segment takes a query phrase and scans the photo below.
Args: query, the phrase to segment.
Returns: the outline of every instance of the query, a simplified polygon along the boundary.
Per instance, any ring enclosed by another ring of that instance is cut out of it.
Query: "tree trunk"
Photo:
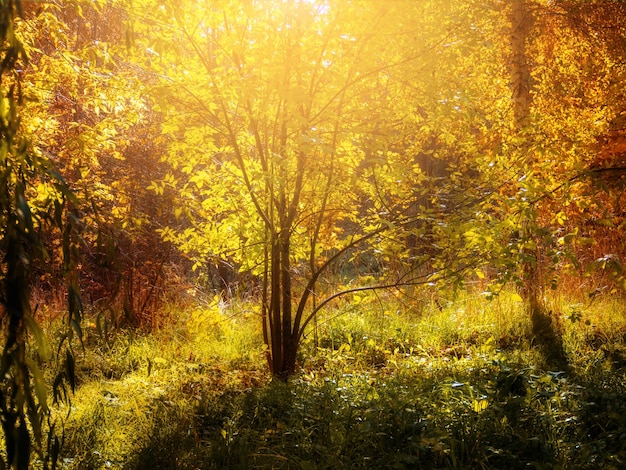
[[[529,10],[527,0],[511,0],[511,34],[510,38],[511,52],[511,60],[510,71],[515,131],[521,144],[522,154],[522,162],[528,181],[533,182],[534,158],[532,148],[530,113],[532,103],[531,84],[531,72],[528,60],[527,43],[533,22],[532,12]],[[523,248],[523,264],[522,269],[523,293],[531,319],[533,335],[543,354],[546,366],[567,369],[567,361],[562,344],[562,340],[555,327],[551,313],[546,310],[542,297],[542,286],[540,266],[539,243],[536,234],[536,209],[530,206],[522,222],[522,240],[529,244]]]
[[[532,17],[525,0],[512,0],[510,18],[511,26],[510,44],[511,48],[510,75],[515,131],[521,142],[522,158],[522,164],[528,180],[532,180],[533,165],[534,161],[528,129],[530,125],[530,111],[532,100],[530,78],[530,70],[528,62],[526,46],[532,22]],[[541,308],[540,282],[537,251],[533,249],[524,248],[524,262],[522,268],[523,292],[532,313]],[[534,208],[530,208],[530,213],[525,215],[525,219],[522,223],[522,241],[532,241],[534,237]]]
[[[271,264],[270,281],[270,299],[269,314],[271,319],[270,340],[271,361],[270,366],[271,372],[275,375],[280,373],[282,369],[283,347],[281,308],[281,285],[280,280],[281,276],[280,255],[281,253],[279,241],[275,236],[272,240],[270,266]]]
[[[291,284],[290,249],[290,236],[288,230],[283,230],[280,237],[281,243],[281,270],[282,292],[282,313],[283,327],[282,336],[283,352],[282,369],[278,375],[281,379],[285,380],[295,372],[295,368],[297,349],[297,345],[292,328],[292,288]]]
[[[531,102],[532,104],[530,77],[530,69],[527,58],[526,46],[529,34],[533,21],[532,16],[527,7],[526,0],[513,0],[511,4],[511,64],[510,66],[513,107],[515,123],[515,127],[518,132],[527,127],[529,123]]]
[[[264,298],[269,298],[269,304],[266,315],[264,338],[269,347],[268,363],[272,374],[281,380],[286,380],[295,372],[298,343],[298,336],[293,332],[292,317],[293,302],[292,295],[292,285],[290,265],[290,238],[289,231],[284,230],[272,237],[272,245],[269,262],[270,267],[269,280],[269,294],[264,294]]]

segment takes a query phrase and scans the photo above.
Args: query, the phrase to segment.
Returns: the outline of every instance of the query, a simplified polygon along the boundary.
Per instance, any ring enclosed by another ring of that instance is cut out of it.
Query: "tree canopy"
[[[442,1],[332,0],[119,0],[110,2],[75,0],[62,7],[53,2],[10,2],[3,7],[0,124],[3,185],[0,200],[5,314],[31,325],[30,285],[52,293],[67,285],[68,323],[80,334],[81,289],[89,306],[112,313],[101,325],[154,323],[158,303],[182,285],[213,287],[227,295],[238,282],[257,301],[271,373],[285,379],[296,370],[298,344],[320,310],[340,297],[357,299],[364,291],[391,289],[408,298],[418,286],[456,285],[478,280],[488,296],[496,296],[503,285],[513,281],[538,309],[545,289],[599,268],[606,276],[591,277],[594,288],[623,288],[624,172],[624,34],[625,5],[620,1],[466,0]],[[6,361],[19,331],[7,326]]]

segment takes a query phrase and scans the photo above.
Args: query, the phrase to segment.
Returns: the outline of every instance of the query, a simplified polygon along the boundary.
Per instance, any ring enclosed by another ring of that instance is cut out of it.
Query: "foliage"
[[[131,11],[142,22],[134,25],[136,60],[162,77],[152,88],[153,107],[165,116],[162,132],[169,140],[167,157],[172,173],[150,185],[157,196],[174,189],[182,198],[174,213],[181,222],[162,228],[161,234],[194,260],[196,270],[224,262],[260,278],[262,315],[270,366],[275,375],[285,377],[295,371],[295,357],[304,329],[322,305],[342,294],[342,285],[333,285],[329,272],[342,256],[352,259],[357,273],[365,270],[355,262],[366,252],[375,275],[370,287],[414,285],[464,273],[485,252],[482,242],[495,243],[494,235],[472,234],[476,219],[495,221],[476,212],[493,191],[489,168],[479,152],[487,152],[491,133],[484,121],[499,112],[478,90],[489,73],[503,74],[491,61],[477,70],[472,57],[485,56],[483,49],[471,49],[476,40],[460,19],[471,7],[459,1],[443,9],[439,2],[402,3],[372,2],[365,5],[348,1],[330,5],[323,2],[282,3],[279,9],[260,3],[223,2],[215,10],[194,4],[133,4]],[[449,81],[450,74],[461,77],[470,66],[476,68],[470,78]],[[493,96],[501,95],[507,82],[501,81]],[[485,34],[495,34],[495,25],[485,25]],[[485,55],[497,59],[497,50],[491,47]],[[419,27],[404,18],[420,18]]]
[[[160,152],[160,141],[154,137],[159,118],[147,106],[142,94],[146,77],[138,76],[136,67],[126,60],[124,11],[106,2],[76,1],[65,4],[27,2],[18,32],[31,59],[23,70],[25,102],[21,113],[24,124],[33,137],[31,143],[34,150],[54,161],[56,169],[75,193],[76,226],[82,239],[76,248],[81,256],[81,282],[85,298],[98,309],[116,308],[116,323],[150,324],[154,322],[150,314],[158,306],[163,280],[170,272],[168,264],[170,252],[155,232],[157,220],[166,221],[171,212],[167,200],[156,202],[146,187],[150,180],[161,175],[162,169],[152,156]],[[40,215],[42,239],[54,263],[62,257],[61,238],[44,222],[53,209],[49,196],[55,191],[45,182],[40,182],[32,211]],[[61,287],[58,281],[64,276],[55,268],[37,272],[41,291],[52,297]]]
[[[154,314],[168,282],[186,277],[189,263],[171,255],[168,243],[176,245],[203,282],[231,292],[233,277],[259,292],[270,366],[276,375],[290,375],[304,330],[322,307],[354,288],[404,287],[427,282],[461,283],[471,278],[490,279],[494,295],[507,283],[534,279],[538,294],[585,266],[602,266],[617,287],[623,282],[621,254],[606,251],[620,230],[622,98],[619,91],[623,47],[612,31],[624,13],[619,5],[590,2],[584,9],[567,3],[520,2],[361,2],[352,0],[284,2],[89,2],[77,0],[67,9],[52,3],[29,5],[19,31],[31,60],[22,72],[28,99],[22,111],[36,151],[53,158],[80,198],[84,281],[94,304],[115,303],[112,323],[159,324]],[[43,215],[53,210],[50,184],[41,183],[33,210]],[[39,221],[50,256],[59,258],[61,241],[41,216]],[[47,290],[57,289],[55,272],[36,273]],[[587,16],[602,34],[592,34],[580,19]]]
[[[60,451],[59,425],[67,424],[64,467],[73,468],[365,467],[623,466],[625,330],[619,292],[626,284],[624,255],[624,81],[626,9],[623,2],[455,1],[315,0],[95,1],[73,0],[64,4],[8,1],[0,5],[0,272],[4,343],[0,365],[0,413],[5,445],[0,467],[27,468],[33,447],[39,467],[55,467]],[[54,410],[47,404],[49,388],[56,403],[78,388],[77,404]],[[81,286],[88,292],[90,321],[81,326]],[[555,298],[567,278],[577,286],[567,301]],[[260,364],[265,358],[278,382],[265,383]],[[67,303],[68,314],[57,320],[52,298]],[[532,301],[534,317],[523,316],[520,293]],[[187,299],[183,307],[157,308],[167,298]],[[71,340],[82,335],[83,353],[77,364]],[[475,296],[464,284],[479,285],[484,297]],[[206,285],[219,291],[200,295]],[[48,324],[45,334],[34,318]],[[152,337],[136,326],[153,328]]]
[[[57,171],[53,161],[30,143],[33,130],[21,120],[28,87],[23,84],[23,72],[28,63],[27,51],[16,29],[21,12],[19,2],[8,1],[0,4],[0,40],[2,47],[0,71],[0,247],[3,261],[0,273],[1,288],[3,348],[0,360],[0,414],[5,452],[0,458],[0,468],[29,469],[33,450],[45,468],[55,468],[60,450],[60,439],[55,433],[56,423],[50,419],[48,388],[52,384],[54,402],[66,400],[69,388],[75,389],[74,360],[72,349],[72,338],[80,333],[81,308],[76,275],[76,270],[73,195]],[[37,307],[32,306],[31,290],[35,269],[44,266],[49,260],[49,255],[39,235],[43,224],[48,224],[56,229],[61,240],[61,276],[68,288],[66,325],[56,351],[51,350],[48,338],[35,319]],[[46,384],[40,365],[53,359],[62,367],[51,384]],[[47,213],[41,213],[35,209],[40,204],[47,205]]]

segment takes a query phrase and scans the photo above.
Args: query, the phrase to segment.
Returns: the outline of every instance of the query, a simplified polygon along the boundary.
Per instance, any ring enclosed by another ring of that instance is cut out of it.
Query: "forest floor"
[[[78,386],[69,406],[58,408],[56,414],[65,431],[61,469],[213,469],[280,468],[289,469],[408,468],[625,468],[626,456],[626,301],[608,296],[579,304],[555,297],[548,304],[565,364],[545,356],[517,294],[504,294],[490,302],[480,295],[468,293],[449,301],[400,303],[394,296],[351,299],[320,317],[316,333],[312,330],[302,346],[299,372],[287,383],[270,380],[264,359],[257,307],[252,302],[232,301],[228,306],[214,299],[202,306],[173,307],[163,314],[163,327],[147,335],[134,330],[105,331],[95,319],[85,327],[85,347],[77,359]]]

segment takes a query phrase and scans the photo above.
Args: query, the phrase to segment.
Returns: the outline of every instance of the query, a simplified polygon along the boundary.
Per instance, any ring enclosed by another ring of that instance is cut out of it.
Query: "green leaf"
[[[44,413],[48,411],[47,396],[48,396],[46,382],[42,372],[34,361],[30,359],[26,359],[26,363],[31,374],[33,375],[34,383],[33,382],[35,393],[38,403]]]
[[[48,340],[42,328],[38,324],[29,314],[23,316],[23,320],[26,327],[34,337],[37,347],[37,352],[42,361],[46,361],[50,358],[51,354],[51,348]]]
[[[69,381],[72,392],[75,392],[76,384],[75,363],[73,355],[69,349],[66,349],[65,370],[67,379]]]

